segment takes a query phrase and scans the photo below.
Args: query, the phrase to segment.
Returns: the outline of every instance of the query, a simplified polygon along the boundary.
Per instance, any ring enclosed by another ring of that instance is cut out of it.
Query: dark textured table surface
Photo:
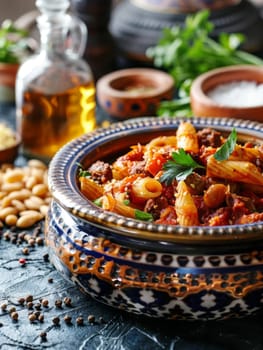
[[[214,322],[201,322],[163,321],[131,315],[108,307],[93,300],[85,295],[73,285],[61,277],[48,260],[47,249],[44,245],[30,248],[30,254],[25,257],[22,252],[25,243],[18,245],[5,240],[1,231],[0,236],[0,305],[7,304],[7,311],[0,310],[0,350],[16,349],[20,350],[31,349],[78,350],[157,350],[161,349],[174,350],[244,350],[263,350],[263,313],[242,319],[237,319]],[[30,311],[26,304],[20,306],[19,299],[33,295],[33,308],[35,312],[41,300],[48,299],[48,307],[41,306],[39,311],[44,315],[44,320],[31,322],[28,317]],[[7,120],[12,126],[14,122],[14,110],[13,106],[1,105],[0,110],[0,120]],[[71,297],[71,305],[67,305],[63,302],[61,307],[55,306],[57,300],[62,300],[66,297]],[[12,307],[15,307],[18,314],[17,322],[11,318],[9,312]],[[63,318],[68,314],[71,318],[71,323],[67,324]],[[54,317],[59,317],[59,325],[54,324]],[[21,257],[26,259],[26,265],[20,263]],[[83,320],[83,325],[76,322],[81,316]],[[46,339],[40,336],[42,332],[46,332]],[[23,159],[19,158],[17,164],[22,163]],[[94,322],[90,322],[91,316],[95,317]],[[42,224],[42,230],[39,235],[44,237]]]

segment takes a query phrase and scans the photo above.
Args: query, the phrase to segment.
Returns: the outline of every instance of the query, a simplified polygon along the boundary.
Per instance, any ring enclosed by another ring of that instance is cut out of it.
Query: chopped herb
[[[93,201],[94,204],[100,207],[102,206],[102,197],[98,198]]]
[[[91,175],[91,173],[90,172],[86,170],[80,169],[79,172],[79,176],[82,177],[90,177]]]
[[[123,204],[128,205],[130,204],[130,200],[126,199],[123,201]]]
[[[84,169],[83,168],[82,164],[78,163],[77,164],[79,167],[79,177],[87,177],[91,176],[90,172]]]
[[[184,180],[197,168],[204,168],[203,166],[199,164],[192,158],[190,154],[186,153],[182,148],[177,151],[172,153],[172,156],[173,160],[169,160],[164,164],[163,168],[165,171],[162,176],[161,175],[160,181],[166,183],[167,185],[171,184],[174,179],[178,180],[176,181]]]
[[[233,151],[235,149],[237,138],[237,133],[235,128],[233,128],[231,133],[229,135],[225,143],[218,149],[214,155],[214,158],[219,161],[222,161],[228,159],[230,155]]]
[[[135,219],[146,221],[153,221],[153,217],[152,214],[136,209],[135,212]]]

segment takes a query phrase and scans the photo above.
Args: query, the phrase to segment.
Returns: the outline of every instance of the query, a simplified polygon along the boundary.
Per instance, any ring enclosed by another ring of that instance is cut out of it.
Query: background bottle
[[[16,87],[17,129],[22,139],[22,148],[24,155],[39,158],[47,161],[66,143],[74,138],[90,131],[96,127],[95,106],[95,88],[93,75],[89,66],[81,57],[85,48],[87,36],[87,30],[84,23],[66,12],[69,6],[69,0],[56,0],[51,2],[47,0],[37,0],[36,5],[41,13],[37,20],[40,33],[40,50],[38,54],[33,56],[21,65],[17,75]]]

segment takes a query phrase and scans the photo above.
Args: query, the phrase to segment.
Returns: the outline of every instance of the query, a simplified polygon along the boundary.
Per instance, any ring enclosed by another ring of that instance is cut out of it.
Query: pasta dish
[[[98,160],[85,169],[79,168],[79,181],[80,189],[84,196],[106,211],[114,212],[133,219],[151,221],[158,224],[188,226],[218,226],[253,223],[263,220],[263,146],[247,142],[242,144],[238,142],[237,133],[235,129],[226,138],[221,132],[211,128],[205,128],[198,130],[189,122],[181,122],[173,135],[156,137],[146,144],[139,143],[131,146],[130,150],[120,156],[115,157],[114,161]]]

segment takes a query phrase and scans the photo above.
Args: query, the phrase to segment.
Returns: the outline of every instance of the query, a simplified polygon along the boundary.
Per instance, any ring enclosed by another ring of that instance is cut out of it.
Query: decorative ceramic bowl
[[[263,96],[262,91],[260,92],[254,85],[258,86],[263,84],[263,67],[259,66],[245,65],[239,65],[215,69],[201,75],[193,81],[190,92],[192,112],[196,116],[209,117],[213,116],[218,117],[229,117],[253,120],[256,121],[263,121],[263,97],[260,97],[261,105],[257,100],[255,105],[254,99],[257,98],[256,94]],[[224,94],[228,93],[228,100],[224,99],[220,100],[220,95],[216,95],[217,99],[212,97],[211,92],[219,88],[225,87],[228,85],[229,90],[225,90]],[[229,101],[229,95],[231,99],[231,93],[233,97],[231,101]],[[254,90],[255,96],[252,95]]]
[[[20,144],[21,146],[21,140],[20,136],[16,133],[14,131],[14,142],[8,146],[3,148],[1,146],[0,149],[0,164],[8,163],[12,164],[15,160],[18,155]]]
[[[46,242],[49,248],[50,258],[55,266],[64,276],[78,285],[82,290],[95,299],[110,306],[140,315],[169,319],[200,320],[215,320],[249,315],[263,308],[263,222],[241,225],[206,227],[188,227],[165,225],[144,222],[128,218],[103,210],[88,200],[81,194],[77,181],[79,163],[87,167],[96,160],[106,158],[127,150],[129,146],[138,142],[145,143],[154,137],[174,133],[182,119],[145,118],[141,120],[114,124],[106,129],[98,129],[91,133],[72,141],[59,151],[50,163],[49,176],[49,187],[54,198],[46,222]],[[191,121],[196,128],[212,127],[227,134],[235,127],[240,139],[263,143],[263,124],[247,121],[219,118],[192,118]]]
[[[149,116],[154,116],[161,101],[166,100],[170,100],[173,98],[174,90],[174,80],[169,74],[156,69],[138,68],[130,68],[128,69],[119,70],[108,74],[99,79],[97,83],[97,95],[100,106],[105,110],[108,115],[121,119],[126,119],[134,117]]]

